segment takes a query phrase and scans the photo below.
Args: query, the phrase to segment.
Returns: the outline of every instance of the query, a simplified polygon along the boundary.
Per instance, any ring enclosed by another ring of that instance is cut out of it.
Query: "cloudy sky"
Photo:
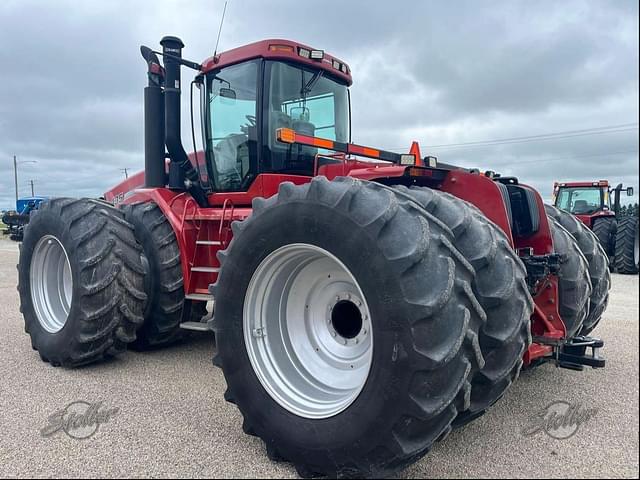
[[[354,80],[352,94],[354,142],[400,151],[418,139],[424,153],[435,154],[441,161],[516,175],[549,197],[553,180],[586,180],[606,178],[638,188],[638,131],[639,101],[638,2],[634,0],[590,1],[368,1],[230,0],[219,47],[220,51],[265,38],[288,38],[324,49],[351,64]],[[137,49],[140,44],[155,46],[164,34],[178,35],[186,43],[185,57],[199,62],[213,53],[224,0],[89,1],[53,0],[2,0],[0,6],[0,208],[10,208],[14,202],[13,155],[18,155],[20,195],[30,194],[29,180],[34,179],[36,195],[98,196],[123,178],[122,168],[137,171],[143,167],[142,92],[146,80],[145,67]],[[183,137],[185,145],[190,145],[185,102]]]

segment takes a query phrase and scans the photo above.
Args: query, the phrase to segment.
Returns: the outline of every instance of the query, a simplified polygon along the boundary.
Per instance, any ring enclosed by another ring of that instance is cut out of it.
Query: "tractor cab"
[[[142,45],[141,52],[148,65],[148,85],[145,89],[145,162],[144,185],[147,189],[168,187],[173,192],[188,191],[200,207],[222,204],[248,205],[255,196],[272,196],[281,182],[307,183],[310,177],[320,174],[332,178],[358,169],[389,167],[375,172],[360,172],[367,176],[405,177],[410,184],[408,168],[423,165],[416,141],[408,154],[400,154],[350,143],[350,99],[348,87],[352,84],[350,69],[344,62],[320,50],[287,40],[265,40],[214,55],[200,64],[182,58],[183,43],[178,37],[163,37],[161,53]],[[186,66],[198,72],[192,83],[200,89],[200,101],[202,152],[195,145],[193,97],[191,114],[194,152],[188,156],[181,142],[180,126],[181,66]],[[415,171],[436,184],[445,174]],[[431,169],[437,166],[435,157],[425,157]],[[373,159],[374,167],[371,161],[361,162],[353,157]],[[158,54],[165,59],[162,66]]]
[[[601,180],[596,182],[566,182],[554,184],[554,205],[558,208],[572,213],[580,217],[605,216],[611,216],[616,215],[620,207],[620,197],[621,193],[624,189],[622,183],[612,189],[607,180]],[[629,196],[633,196],[633,187],[628,187],[625,193]],[[612,193],[613,195],[613,206],[612,203]]]
[[[273,41],[268,40],[226,52],[203,63],[203,72],[198,78],[200,86],[203,136],[206,161],[206,186],[214,192],[237,192],[246,191],[258,175],[264,173],[276,173],[294,175],[313,175],[316,155],[326,151],[316,146],[285,143],[278,140],[277,133],[280,129],[292,130],[298,134],[325,139],[345,144],[350,141],[350,111],[348,87],[351,81],[346,64],[317,50],[291,42],[279,40]]]
[[[576,215],[590,215],[604,211],[610,211],[611,207],[609,191],[609,185],[607,181],[601,181],[597,182],[556,183],[554,186],[554,203],[556,207],[572,213]]]

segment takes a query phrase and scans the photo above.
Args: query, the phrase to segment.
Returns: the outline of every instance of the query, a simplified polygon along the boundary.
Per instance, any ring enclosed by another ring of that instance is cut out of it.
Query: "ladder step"
[[[201,272],[212,273],[216,273],[220,271],[220,267],[218,267],[217,267],[195,266],[197,267],[192,267],[191,270],[193,272]]]
[[[206,332],[210,331],[209,327],[207,322],[197,322],[191,321],[189,322],[184,322],[179,325],[182,329],[190,330],[195,331]]]
[[[191,294],[185,295],[185,299],[199,301],[213,301],[214,299],[213,295],[209,294],[197,293],[193,293]]]
[[[196,243],[198,245],[218,246],[222,245],[221,241],[215,240],[197,240]]]

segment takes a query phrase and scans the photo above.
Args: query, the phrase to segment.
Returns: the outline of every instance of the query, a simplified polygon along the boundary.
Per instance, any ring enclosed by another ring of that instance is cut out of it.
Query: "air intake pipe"
[[[166,36],[160,42],[163,48],[164,66],[165,71],[164,100],[165,144],[171,160],[170,167],[170,176],[169,187],[177,189],[187,189],[201,206],[207,206],[206,197],[200,187],[198,174],[191,163],[182,145],[181,138],[181,112],[180,108],[181,80],[180,67],[182,63],[182,53],[183,43],[178,37]]]

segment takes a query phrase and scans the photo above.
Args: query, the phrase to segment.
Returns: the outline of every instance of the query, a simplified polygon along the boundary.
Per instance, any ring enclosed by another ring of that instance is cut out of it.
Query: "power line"
[[[455,146],[450,146],[446,147],[442,146],[427,146],[426,148],[450,149],[461,148],[468,148],[492,146],[513,144],[530,143],[530,142],[554,140],[577,137],[614,133],[618,133],[636,130],[639,128],[637,127],[628,128],[602,131],[597,131],[586,133],[581,133],[544,137],[509,141],[495,142],[491,143],[471,144],[466,145],[462,144]]]
[[[603,157],[619,155],[627,154],[638,153],[638,149],[637,149],[623,151],[602,153],[590,154],[573,156],[563,157],[558,157],[525,161],[514,161],[509,163],[497,164],[496,166],[499,168],[512,165],[517,166],[528,164],[541,163],[552,161],[567,160],[583,158],[594,157]]]
[[[429,149],[444,149],[463,148],[493,146],[497,145],[508,144],[526,143],[538,141],[544,141],[584,136],[596,135],[632,131],[638,129],[638,122],[632,123],[598,127],[586,129],[562,131],[528,136],[514,137],[498,139],[435,145],[427,145],[422,148]],[[406,148],[399,148],[389,149],[395,151],[406,150]]]
[[[438,148],[464,146],[471,145],[498,144],[534,140],[550,138],[563,138],[577,136],[605,133],[638,129],[638,123],[625,124],[591,128],[587,129],[563,131],[559,132],[527,136],[470,142],[435,145],[426,146],[429,148]]]

